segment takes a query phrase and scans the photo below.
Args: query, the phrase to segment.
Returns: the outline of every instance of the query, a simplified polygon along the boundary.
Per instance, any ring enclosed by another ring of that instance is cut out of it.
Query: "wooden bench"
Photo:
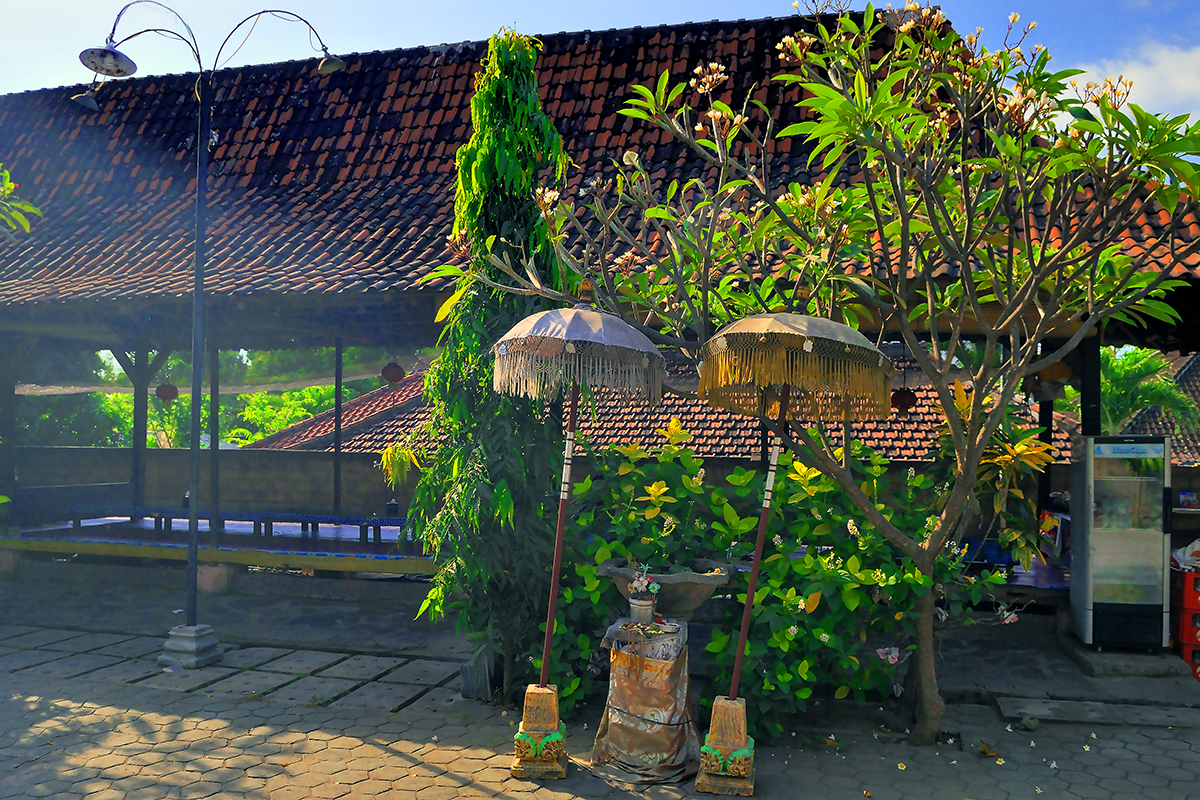
[[[372,531],[375,544],[382,544],[382,526],[403,527],[407,521],[405,517],[386,517],[372,516],[292,513],[276,511],[259,512],[240,510],[222,510],[219,517],[222,521],[252,522],[254,535],[272,539],[274,523],[299,523],[303,533],[310,533],[314,539],[319,537],[320,524],[358,526],[360,543],[367,544]],[[127,517],[131,519],[154,518],[156,530],[172,531],[174,519],[188,519],[189,509],[89,503],[71,503],[66,506],[74,528],[81,527],[82,519],[102,517]],[[203,509],[198,512],[198,518],[211,522],[212,512]]]

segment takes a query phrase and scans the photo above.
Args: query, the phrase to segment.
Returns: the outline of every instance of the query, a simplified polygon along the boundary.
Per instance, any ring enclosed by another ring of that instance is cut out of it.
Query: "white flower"
[[[915,469],[910,466],[907,471],[907,479],[910,483],[915,477]]]
[[[789,627],[788,632],[789,637],[794,638],[798,633],[798,627],[794,625]]]
[[[857,539],[860,534],[859,530],[853,519],[847,521],[847,527],[849,534],[853,537]]]
[[[777,533],[772,539],[773,543],[777,548],[781,548],[783,545],[783,541],[782,537]]]
[[[822,631],[817,637],[824,643],[828,643],[830,641],[830,637],[828,633]]]

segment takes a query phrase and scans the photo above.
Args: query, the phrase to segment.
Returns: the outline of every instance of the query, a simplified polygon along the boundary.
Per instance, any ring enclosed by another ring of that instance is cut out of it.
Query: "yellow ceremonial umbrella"
[[[711,405],[748,415],[778,419],[780,432],[786,430],[787,419],[842,421],[886,418],[890,412],[889,395],[894,368],[890,361],[858,331],[827,319],[784,313],[750,316],[724,327],[701,350],[699,396]],[[745,701],[737,697],[760,568],[781,442],[777,433],[771,449],[764,497],[728,697],[716,697],[696,785],[699,791],[732,795],[752,795],[754,784],[753,739],[746,735]]]

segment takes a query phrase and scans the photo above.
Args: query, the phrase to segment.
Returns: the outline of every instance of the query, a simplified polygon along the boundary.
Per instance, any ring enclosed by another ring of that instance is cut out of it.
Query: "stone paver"
[[[39,629],[34,631],[8,638],[4,640],[6,646],[22,648],[36,648],[81,636],[82,632],[51,629]]]
[[[264,694],[294,680],[293,676],[274,673],[251,671],[234,672],[228,677],[206,687],[203,691],[216,695],[226,695],[240,697]]]
[[[162,672],[162,668],[153,661],[145,659],[129,659],[90,673],[87,678],[108,682],[123,683],[132,683]]]
[[[410,702],[425,690],[424,687],[399,684],[386,684],[374,682],[367,683],[331,704],[335,707],[351,706],[358,707],[365,707],[380,711],[390,711]]]
[[[190,670],[179,670],[172,672],[161,671],[160,674],[139,683],[138,686],[146,686],[163,689],[170,689],[178,691],[192,691],[205,684],[216,681],[236,672],[227,668],[215,666],[207,666],[198,669]]]
[[[37,650],[18,650],[7,655],[0,656],[0,672],[13,672],[61,658],[66,654],[59,652],[52,652]]]
[[[283,657],[262,665],[259,669],[265,671],[285,673],[293,675],[309,675],[321,669],[329,666],[348,657],[348,654],[335,653],[307,650],[298,650]]]
[[[265,647],[247,647],[230,652],[226,652],[221,662],[222,666],[247,669],[257,667],[266,663],[293,652],[289,649]]]
[[[205,691],[183,694],[142,684],[127,686],[90,679],[46,679],[36,675],[0,674],[0,797],[173,798],[177,797],[328,798],[380,798],[384,800],[601,800],[678,800],[700,798],[691,783],[641,788],[599,778],[588,769],[590,747],[603,701],[596,697],[567,723],[566,743],[572,759],[566,780],[542,783],[513,780],[508,771],[516,712],[461,699],[449,704],[422,698],[392,714],[366,706],[292,707],[268,701],[247,702]],[[1193,798],[1200,775],[1200,730],[1044,723],[1035,733],[1011,731],[992,707],[962,705],[948,708],[944,728],[962,732],[964,746],[910,747],[881,734],[871,706],[832,717],[824,727],[801,727],[783,744],[760,741],[756,754],[758,776],[755,796],[763,800],[790,800],[799,796],[835,800],[1075,800],[1079,798]],[[975,753],[980,739],[999,749],[1001,756],[982,760]],[[396,691],[421,687],[376,682],[366,685]],[[822,740],[832,734],[840,746],[828,747]]]
[[[37,631],[39,629],[34,627],[22,625],[8,624],[0,624],[0,641],[6,640],[18,636]]]
[[[89,633],[45,645],[41,645],[42,649],[79,653],[91,651],[116,644],[134,638],[126,635],[103,633]]]
[[[17,652],[19,651],[15,648],[12,648],[0,646],[0,656],[6,655]]]
[[[423,685],[438,685],[450,677],[458,675],[459,663],[439,661],[415,660],[408,664],[404,665],[379,679],[391,683],[403,683]]]
[[[136,637],[122,642],[97,649],[95,652],[102,655],[107,655],[125,658],[136,658],[155,657],[163,651],[164,637]]]
[[[318,676],[306,676],[276,690],[269,695],[270,701],[296,705],[322,705],[332,701],[342,694],[351,690],[358,684],[354,681],[336,678],[326,678]]]
[[[71,678],[120,663],[122,659],[90,653],[78,653],[22,670],[26,673],[36,674],[45,678]]]
[[[404,663],[404,659],[357,655],[319,672],[322,677],[337,677],[355,680],[373,680],[396,667]]]

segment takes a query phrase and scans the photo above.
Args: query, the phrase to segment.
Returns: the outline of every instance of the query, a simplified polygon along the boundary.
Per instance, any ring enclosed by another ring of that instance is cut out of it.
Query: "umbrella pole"
[[[744,654],[752,616],[753,600],[756,591],[765,541],[765,537],[770,515],[773,488],[781,445],[781,439],[777,434],[772,443],[763,504],[760,514],[755,548],[744,607],[730,689],[728,697],[731,701],[737,699],[744,659]],[[780,399],[779,426],[782,431],[786,423],[790,391],[790,387],[785,384],[782,389]]]
[[[701,763],[695,786],[698,791],[722,795],[747,796],[754,794],[754,740],[746,735],[745,700],[737,697],[763,552],[781,443],[780,435],[776,435],[771,448],[763,505],[761,509],[755,548],[739,634],[729,695],[715,698],[710,725],[701,754]],[[786,430],[790,388],[786,383],[780,392],[779,425],[781,433]]]
[[[514,738],[515,755],[509,772],[519,779],[557,779],[566,777],[567,754],[564,743],[565,725],[559,720],[557,687],[548,685],[549,671],[564,544],[574,442],[580,391],[578,382],[572,382],[560,493],[549,600],[539,683],[526,686],[522,722]]]
[[[550,592],[544,641],[539,686],[546,687],[548,682],[553,633],[555,625],[556,606],[560,582],[562,554],[564,543],[569,493],[570,489],[573,451],[577,420],[577,414],[580,391],[577,382],[572,382],[567,429],[564,447],[564,456],[557,522]]]

